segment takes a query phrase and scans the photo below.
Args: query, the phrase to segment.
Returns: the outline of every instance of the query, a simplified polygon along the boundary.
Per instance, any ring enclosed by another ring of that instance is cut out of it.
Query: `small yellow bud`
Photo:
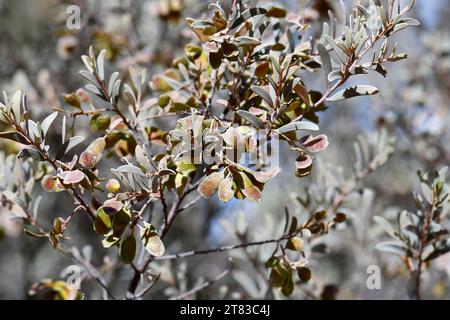
[[[114,179],[111,179],[107,182],[106,187],[110,192],[115,193],[119,191],[120,189],[120,184],[118,180]]]

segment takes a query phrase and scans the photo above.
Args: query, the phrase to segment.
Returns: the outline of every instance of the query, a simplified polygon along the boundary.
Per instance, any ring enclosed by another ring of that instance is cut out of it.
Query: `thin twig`
[[[418,268],[416,272],[415,281],[415,295],[417,300],[422,300],[421,291],[421,279],[423,270],[423,266],[424,262],[423,255],[424,251],[427,246],[427,242],[429,235],[429,229],[431,224],[433,220],[433,215],[435,210],[436,200],[433,194],[433,198],[430,205],[429,209],[426,213],[425,222],[420,234],[419,239],[419,248],[417,256],[418,264]]]
[[[209,287],[226,276],[231,272],[231,268],[224,271],[218,275],[218,276],[211,280],[209,280],[200,285],[196,287],[177,296],[171,298],[171,300],[183,300],[195,294],[204,289]]]
[[[77,254],[76,254],[72,251],[67,250],[68,254],[72,258],[84,267],[84,268],[97,282],[102,288],[104,292],[104,298],[106,298],[106,300],[108,296],[113,300],[116,300],[115,296],[112,293],[106,281],[99,271],[89,262],[84,259]]]
[[[191,201],[182,207],[178,210],[179,213],[188,209],[196,204],[202,197],[200,195],[196,197]]]
[[[204,255],[213,253],[217,253],[239,249],[255,246],[265,245],[266,244],[277,243],[281,241],[285,240],[297,235],[301,230],[302,228],[291,234],[286,234],[276,239],[265,240],[245,243],[234,245],[222,246],[210,249],[202,250],[193,250],[179,253],[170,255],[166,255],[159,257],[155,257],[155,260],[171,260],[176,259],[183,258],[196,255]]]
[[[140,299],[144,297],[145,295],[146,294],[155,286],[157,282],[160,278],[161,274],[159,273],[151,283],[140,291],[139,293],[135,294],[134,298],[136,299]]]

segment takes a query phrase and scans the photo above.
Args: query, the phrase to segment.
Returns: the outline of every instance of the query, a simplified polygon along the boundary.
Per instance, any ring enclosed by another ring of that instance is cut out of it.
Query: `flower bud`
[[[167,95],[161,95],[158,100],[159,106],[163,108],[167,106],[170,102],[170,97]]]
[[[95,154],[90,150],[88,149],[89,150],[85,150],[80,156],[79,163],[83,166],[87,168],[93,168],[96,163],[97,158]]]
[[[65,102],[72,106],[76,108],[80,108],[80,103],[79,99],[77,95],[73,93],[68,93],[70,94],[65,94],[64,97]]]
[[[109,127],[111,122],[111,118],[108,116],[98,116],[96,120],[96,126],[98,130],[107,130]]]
[[[46,175],[42,178],[41,183],[42,188],[48,192],[52,192],[56,190],[57,186],[57,183],[53,176],[49,175]]]
[[[90,98],[86,91],[84,89],[80,88],[78,90],[77,88],[76,94],[81,100],[82,101],[85,103],[89,103],[90,102]]]
[[[113,193],[115,193],[119,191],[120,189],[120,184],[118,180],[114,179],[110,179],[107,183],[106,186],[107,190],[108,190]]]

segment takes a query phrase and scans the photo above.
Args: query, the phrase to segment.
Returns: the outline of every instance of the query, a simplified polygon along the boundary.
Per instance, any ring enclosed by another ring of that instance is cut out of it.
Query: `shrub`
[[[328,104],[360,96],[376,95],[380,90],[367,84],[345,85],[355,76],[375,72],[387,77],[385,64],[405,59],[406,55],[391,47],[389,41],[392,35],[418,22],[405,16],[415,1],[403,8],[395,1],[375,1],[376,14],[370,14],[367,7],[358,5],[353,8],[349,17],[338,22],[333,16],[324,25],[320,36],[316,37],[304,17],[272,4],[252,8],[246,2],[234,1],[228,13],[218,4],[209,4],[211,16],[203,20],[187,19],[188,25],[200,41],[185,45],[185,54],[173,61],[172,67],[154,75],[148,83],[146,70],[130,67],[128,73],[109,72],[105,59],[111,53],[104,49],[97,53],[93,47],[82,58],[85,68],[79,72],[86,81],[86,86],[64,96],[66,106],[40,121],[32,121],[33,108],[28,106],[25,94],[18,92],[11,96],[4,94],[4,102],[1,106],[1,119],[5,126],[0,137],[21,144],[17,157],[23,159],[20,178],[10,182],[1,193],[8,204],[25,225],[25,232],[31,236],[48,239],[55,249],[75,259],[102,287],[106,298],[114,298],[104,278],[78,250],[67,246],[66,232],[74,215],[85,213],[105,248],[117,248],[122,263],[130,266],[134,273],[125,296],[131,299],[143,297],[160,277],[153,274],[146,278],[149,266],[155,261],[276,243],[276,248],[266,265],[270,270],[270,283],[288,297],[295,289],[295,276],[302,282],[310,281],[311,275],[304,249],[304,242],[324,234],[346,220],[346,215],[339,211],[339,204],[356,186],[345,190],[330,203],[330,210],[313,210],[307,221],[300,221],[286,210],[286,226],[280,238],[172,255],[165,254],[165,239],[179,214],[197,203],[200,198],[211,198],[217,193],[220,201],[227,202],[234,198],[260,202],[264,187],[279,174],[280,168],[260,159],[276,159],[278,141],[296,155],[295,173],[300,179],[310,174],[317,154],[328,147],[327,135],[312,133],[319,131],[319,113],[325,111]],[[74,207],[54,220],[49,230],[38,219],[40,197],[35,198],[34,185],[37,181],[46,192],[67,192],[73,199]],[[381,150],[381,156],[356,171],[355,182],[386,161],[390,148]],[[61,287],[61,283],[44,281],[34,286],[59,291],[58,298],[80,296]],[[317,73],[325,77],[326,89],[321,92],[312,89]],[[91,127],[92,135],[86,137],[79,134],[80,118]],[[59,130],[60,142],[49,139],[49,133]],[[300,199],[303,206],[312,207],[311,199]],[[113,165],[109,158],[121,161],[121,166]],[[297,253],[297,258],[286,254],[287,249]]]

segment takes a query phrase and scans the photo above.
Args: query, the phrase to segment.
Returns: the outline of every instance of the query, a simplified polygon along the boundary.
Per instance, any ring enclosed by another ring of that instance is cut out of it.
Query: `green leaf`
[[[122,209],[112,217],[112,223],[113,235],[117,237],[120,237],[123,233],[130,222],[131,221],[131,217],[129,213],[126,210]]]
[[[288,271],[284,263],[280,262],[280,258],[274,258],[270,263],[272,267],[270,275],[270,282],[273,287],[277,288],[282,287],[286,280],[288,276]]]
[[[134,259],[136,252],[136,240],[133,234],[130,234],[126,239],[121,242],[119,250],[119,254],[121,258],[123,263],[128,264],[130,264]]]
[[[102,240],[102,246],[105,248],[109,248],[119,243],[120,239],[121,238],[115,237],[111,234],[113,233],[111,232],[107,234],[105,239]]]
[[[297,231],[298,223],[298,219],[294,216],[293,215],[291,225],[289,229],[289,234],[292,234]]]
[[[103,207],[101,207],[97,210],[93,226],[95,231],[99,234],[105,235],[110,229],[112,225],[111,220],[109,216],[103,209]]]
[[[178,195],[182,195],[187,184],[189,179],[187,177],[180,173],[177,173],[175,176],[175,187],[178,191]]]
[[[177,172],[179,172],[186,176],[195,171],[196,171],[196,166],[188,159],[184,159],[177,163]]]
[[[64,232],[65,228],[65,221],[60,217],[58,217],[54,219],[53,225],[53,229],[52,231],[57,234],[62,234]]]
[[[293,293],[295,285],[293,280],[292,271],[288,265],[287,270],[287,275],[284,283],[282,289],[282,293],[286,296],[288,297]]]

